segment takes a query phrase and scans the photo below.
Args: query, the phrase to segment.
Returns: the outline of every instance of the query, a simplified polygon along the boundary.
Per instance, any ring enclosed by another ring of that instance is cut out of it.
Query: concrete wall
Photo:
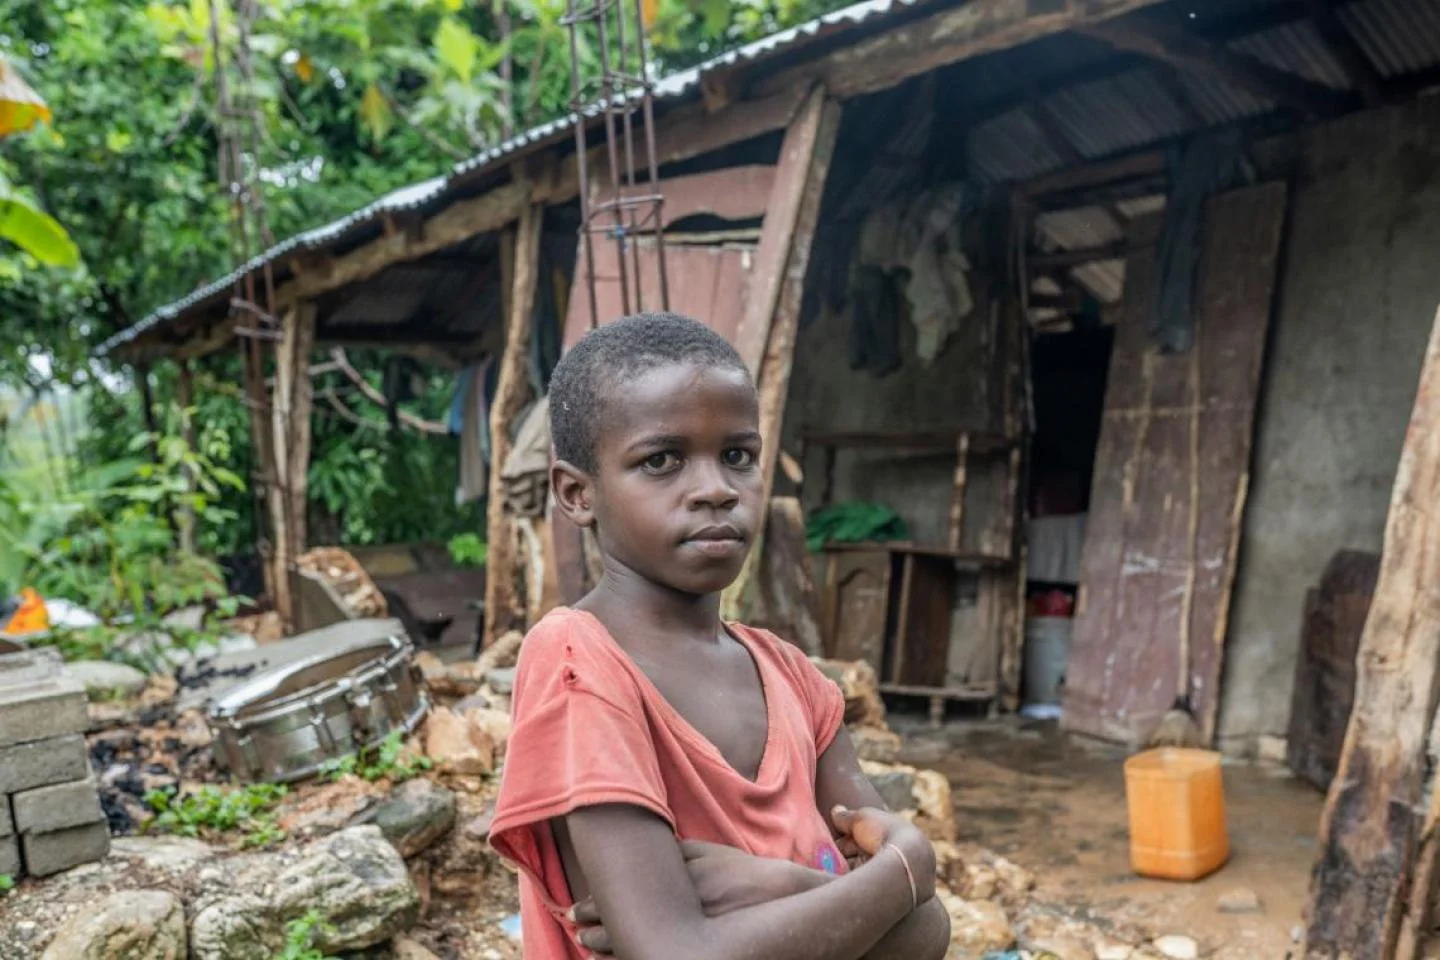
[[[915,355],[915,329],[907,318],[899,318],[903,363],[899,369],[882,377],[851,369],[848,361],[849,319],[823,310],[799,334],[786,411],[786,449],[798,451],[800,431],[913,431],[970,426],[978,430],[989,429],[989,368],[992,346],[989,313],[979,304],[928,367]],[[869,500],[887,504],[904,518],[916,541],[942,543],[946,541],[955,458],[953,454],[917,457],[890,451],[840,451],[836,460],[832,501]],[[823,458],[813,451],[806,461],[806,511],[819,506]],[[990,473],[977,465],[973,497],[985,497]]]
[[[1227,652],[1219,735],[1228,747],[1243,749],[1258,736],[1286,734],[1304,597],[1334,553],[1341,548],[1380,550],[1389,496],[1418,377],[1421,356],[1440,300],[1440,97],[1404,107],[1356,115],[1307,134],[1300,141],[1292,187],[1286,245],[1259,412],[1254,463]]]

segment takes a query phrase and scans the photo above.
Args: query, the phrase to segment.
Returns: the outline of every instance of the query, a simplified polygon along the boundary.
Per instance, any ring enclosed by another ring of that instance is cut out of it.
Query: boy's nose
[[[712,466],[702,466],[698,468],[695,484],[692,488],[687,499],[690,509],[733,507],[738,502],[739,493],[725,470],[719,464]]]

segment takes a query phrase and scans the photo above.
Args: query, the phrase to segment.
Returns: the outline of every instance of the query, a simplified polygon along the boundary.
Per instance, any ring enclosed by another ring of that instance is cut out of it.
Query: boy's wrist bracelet
[[[912,912],[918,908],[918,891],[914,875],[908,859],[899,846],[892,842],[887,842],[884,846],[895,851],[900,860],[905,871],[912,897]]]

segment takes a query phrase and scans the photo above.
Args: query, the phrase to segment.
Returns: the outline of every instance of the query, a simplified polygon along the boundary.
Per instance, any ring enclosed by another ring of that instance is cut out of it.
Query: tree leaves
[[[73,267],[79,263],[79,251],[61,224],[51,216],[14,191],[4,179],[0,177],[0,239],[12,243],[44,265],[55,267]]]
[[[359,107],[358,115],[365,127],[376,141],[384,140],[393,125],[394,114],[385,95],[377,83],[373,82],[366,88]]]
[[[440,23],[433,38],[437,59],[467,86],[473,77],[480,44],[474,34],[455,17],[446,17]]]

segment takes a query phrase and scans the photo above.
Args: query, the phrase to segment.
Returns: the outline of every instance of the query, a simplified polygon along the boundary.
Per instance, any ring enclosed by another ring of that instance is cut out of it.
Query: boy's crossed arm
[[[859,767],[848,736],[843,730],[817,764],[817,803],[823,811],[837,805],[856,811],[836,815],[843,850],[871,858],[844,876],[833,876],[784,861],[768,860],[709,844],[678,843],[665,821],[638,807],[615,805],[583,808],[569,815],[559,835],[584,880],[571,886],[587,888],[594,906],[605,925],[585,937],[603,936],[604,943],[590,943],[628,960],[691,958],[698,960],[862,960],[927,960],[944,956],[949,940],[949,918],[934,896],[934,850],[920,831],[902,819],[879,811],[884,805]],[[912,908],[911,879],[912,873],[919,905]],[[581,922],[599,919],[581,914]]]

